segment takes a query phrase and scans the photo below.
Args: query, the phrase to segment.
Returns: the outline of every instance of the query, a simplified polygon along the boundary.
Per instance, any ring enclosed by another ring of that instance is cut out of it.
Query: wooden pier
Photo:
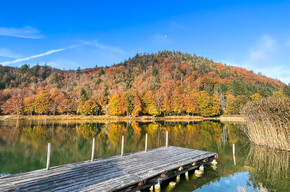
[[[178,176],[190,170],[197,169],[202,165],[210,162],[217,157],[216,153],[171,146],[168,146],[135,153],[125,154],[122,156],[116,156],[85,161],[77,163],[62,165],[49,168],[49,170],[44,169],[2,177],[0,179],[0,191],[136,191],[148,188],[170,178]]]

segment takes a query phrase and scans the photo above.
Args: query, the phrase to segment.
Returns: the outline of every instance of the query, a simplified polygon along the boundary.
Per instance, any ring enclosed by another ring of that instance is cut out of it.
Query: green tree
[[[290,97],[290,82],[288,85],[284,85],[283,90],[283,94],[286,96]]]
[[[78,79],[80,79],[81,71],[80,67],[78,67],[76,73]]]
[[[244,95],[241,95],[237,96],[234,102],[234,112],[235,114],[239,114],[241,110],[244,106],[249,100],[248,97],[247,97]]]
[[[51,78],[50,83],[52,83],[50,84],[59,83],[59,79],[58,74],[57,72],[54,72]]]
[[[29,66],[26,64],[22,65],[20,68],[20,72],[23,74],[28,72],[29,70]]]

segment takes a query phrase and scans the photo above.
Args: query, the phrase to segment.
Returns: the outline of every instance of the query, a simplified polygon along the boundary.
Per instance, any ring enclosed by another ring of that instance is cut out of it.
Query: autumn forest
[[[124,116],[137,116],[148,115],[153,116],[186,115],[210,117],[225,114],[239,114],[241,109],[248,101],[260,99],[264,97],[279,97],[290,96],[290,86],[281,82],[239,67],[230,66],[201,57],[179,52],[163,51],[152,54],[139,54],[120,63],[111,66],[72,70],[59,70],[46,65],[42,66],[37,65],[30,68],[28,64],[23,65],[19,68],[15,67],[5,67],[0,64],[0,96],[1,114],[22,115],[36,115],[40,114],[53,115],[67,114],[74,115],[101,115]]]

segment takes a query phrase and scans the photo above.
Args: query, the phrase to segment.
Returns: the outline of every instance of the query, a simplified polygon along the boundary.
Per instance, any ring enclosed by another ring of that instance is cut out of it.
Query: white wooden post
[[[47,161],[46,170],[49,170],[50,164],[50,159],[51,147],[51,143],[48,143],[47,157]]]
[[[147,146],[148,138],[148,134],[146,132],[145,139],[145,152],[147,152]]]
[[[166,148],[168,148],[168,131],[166,131]]]
[[[122,141],[121,152],[121,156],[123,156],[124,150],[124,136],[122,136]]]
[[[235,144],[233,144],[233,157],[234,165],[236,165],[235,151]]]
[[[92,147],[91,161],[92,163],[94,161],[94,157],[95,145],[95,138],[93,138]]]

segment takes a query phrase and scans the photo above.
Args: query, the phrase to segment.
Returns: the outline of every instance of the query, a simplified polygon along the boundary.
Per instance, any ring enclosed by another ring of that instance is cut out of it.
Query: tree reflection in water
[[[144,150],[145,134],[148,133],[148,148],[155,148],[165,145],[165,132],[169,131],[169,145],[184,147],[215,152],[219,153],[218,166],[216,170],[209,168],[203,177],[197,178],[191,175],[189,181],[185,180],[181,180],[181,191],[186,190],[191,191],[199,188],[205,185],[221,181],[225,178],[232,176],[240,172],[249,173],[248,184],[256,187],[261,182],[267,189],[277,189],[277,191],[285,191],[288,187],[287,181],[289,174],[289,153],[285,152],[279,152],[259,147],[251,146],[247,138],[239,128],[245,125],[223,123],[210,121],[196,122],[160,122],[142,123],[138,122],[116,123],[78,123],[67,121],[44,122],[38,121],[2,121],[0,124],[0,173],[16,173],[39,169],[45,167],[47,142],[52,142],[52,147],[51,162],[52,166],[56,165],[76,162],[90,159],[92,138],[96,137],[95,157],[99,158],[111,156],[120,154],[121,136],[125,135],[125,153]],[[232,144],[236,144],[236,166],[233,162],[232,148]],[[175,190],[178,191],[178,185]]]

